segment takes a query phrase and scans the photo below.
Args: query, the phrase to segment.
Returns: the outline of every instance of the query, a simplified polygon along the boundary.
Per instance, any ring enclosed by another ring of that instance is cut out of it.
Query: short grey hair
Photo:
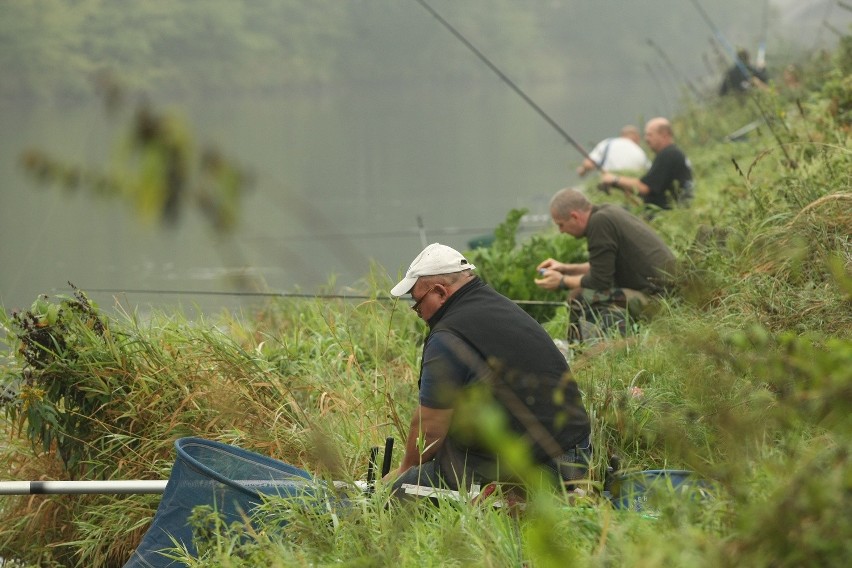
[[[474,273],[469,269],[458,272],[438,275],[421,276],[418,280],[423,281],[426,285],[430,285],[440,284],[446,286],[451,286],[464,279],[471,277]]]
[[[565,188],[558,191],[551,200],[550,205],[551,215],[561,219],[567,219],[571,212],[578,211],[584,212],[590,210],[592,206],[591,202],[578,190],[571,188]]]
[[[621,136],[626,137],[633,137],[640,138],[641,134],[638,128],[634,125],[625,125],[620,132]]]

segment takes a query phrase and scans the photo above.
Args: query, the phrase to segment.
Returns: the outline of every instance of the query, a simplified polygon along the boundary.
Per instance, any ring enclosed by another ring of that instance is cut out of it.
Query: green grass
[[[383,488],[340,509],[271,500],[256,513],[259,528],[221,527],[206,536],[198,560],[173,552],[190,566],[396,565],[403,566],[842,566],[852,557],[850,438],[852,409],[852,155],[848,141],[852,95],[847,74],[852,42],[845,41],[831,65],[812,69],[797,103],[792,94],[771,90],[743,104],[724,100],[689,109],[674,122],[679,141],[694,163],[698,185],[694,207],[659,215],[652,223],[680,258],[681,294],[662,303],[656,318],[633,335],[578,354],[571,365],[594,423],[595,454],[588,487],[600,490],[610,453],[620,455],[624,470],[691,469],[715,484],[711,501],[669,500],[652,516],[614,509],[593,490],[584,499],[532,489],[526,510],[519,514],[481,504],[391,503]],[[403,441],[416,393],[418,358],[425,327],[404,304],[280,299],[250,313],[217,315],[189,322],[181,313],[156,313],[143,320],[133,313],[71,310],[62,298],[36,301],[28,333],[9,313],[0,315],[7,350],[0,361],[2,382],[20,386],[19,396],[4,402],[3,479],[166,478],[173,461],[173,442],[181,436],[199,436],[238,445],[307,469],[322,479],[364,479],[370,449],[391,436]],[[157,496],[37,496],[0,499],[0,556],[26,566],[121,566],[145,531],[157,505]],[[570,253],[573,244],[550,231],[510,247],[475,253],[484,275],[510,297],[532,296],[533,254]],[[722,137],[759,116],[765,114],[769,122],[744,142],[722,143]],[[554,338],[565,333],[565,309],[537,312]],[[392,283],[375,269],[363,281],[363,293],[383,296]],[[29,364],[18,350],[24,338],[36,349]],[[199,510],[199,522],[212,520]]]

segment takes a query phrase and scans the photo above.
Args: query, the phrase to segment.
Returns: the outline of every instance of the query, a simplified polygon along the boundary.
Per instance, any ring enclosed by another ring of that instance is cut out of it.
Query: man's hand
[[[605,172],[601,174],[600,179],[601,184],[608,186],[616,185],[620,177],[609,172]]]
[[[583,275],[586,274],[590,271],[590,266],[588,262],[579,264],[567,263],[563,263],[549,257],[548,259],[540,263],[536,269],[539,275],[543,275],[541,270],[550,271],[554,271],[569,276]]]
[[[549,258],[538,265],[537,270],[540,277],[534,280],[535,284],[544,289],[551,290],[556,290],[575,289],[580,287],[582,276],[586,274],[590,271],[590,267],[589,263],[576,264],[567,264]]]
[[[556,271],[562,273],[567,265],[556,260],[552,258],[549,258],[539,264],[536,268],[537,271],[540,275],[542,270],[551,270]]]
[[[400,466],[399,468],[393,469],[384,476],[382,477],[381,481],[382,483],[391,484],[409,468],[404,469]]]
[[[534,280],[535,284],[544,289],[551,290],[556,290],[565,289],[564,279],[565,275],[555,270],[550,269],[540,268],[539,271],[540,278]]]
[[[409,431],[406,441],[406,449],[400,467],[392,474],[397,475],[405,472],[411,467],[415,467],[432,459],[442,445],[449,430],[453,413],[453,409],[435,409],[419,405],[413,414]],[[389,473],[385,477],[393,475]]]
[[[578,175],[582,177],[588,172],[596,168],[596,164],[588,158],[584,158],[582,163],[577,169]]]

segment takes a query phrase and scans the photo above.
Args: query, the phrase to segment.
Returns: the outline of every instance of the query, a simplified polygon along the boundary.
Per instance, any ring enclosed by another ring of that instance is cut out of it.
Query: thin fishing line
[[[706,12],[701,6],[697,0],[692,0],[692,3],[695,7],[705,22],[710,27],[714,34],[722,45],[728,52],[735,64],[744,75],[746,77],[750,79],[752,77],[752,73],[737,55],[736,51],[733,47],[722,34]]]
[[[659,78],[654,70],[651,65],[647,62],[644,63],[647,72],[651,76],[659,90],[663,101],[666,108],[666,114],[671,110],[671,106],[666,89],[662,85]],[[658,112],[657,114],[662,115],[662,112]]]
[[[388,296],[376,296],[353,294],[320,294],[279,292],[225,291],[189,290],[139,289],[88,288],[80,288],[88,293],[135,294],[162,295],[187,295],[210,296],[253,297],[282,298],[323,300],[357,300],[396,301],[400,298]],[[522,300],[512,300],[515,304],[524,305],[564,305],[566,302],[556,301]]]
[[[86,292],[101,293],[143,294],[156,295],[189,295],[212,296],[257,297],[278,297],[312,299],[370,299],[384,301],[390,301],[396,299],[392,297],[340,294],[323,294],[276,292],[240,291],[182,290],[152,289],[141,289],[95,288],[81,288]]]
[[[681,74],[674,65],[668,56],[656,42],[649,38],[646,38],[646,42],[655,50],[666,65],[674,77],[686,85],[697,99],[702,99],[701,94],[690,80]]]
[[[811,46],[811,51],[815,51],[818,47],[821,42],[822,38],[823,28],[826,27],[829,17],[833,9],[834,5],[831,1],[826,3],[826,9],[824,13],[823,18],[820,25],[818,26],[812,47]],[[837,5],[840,5],[839,1]]]
[[[712,30],[716,37],[725,49],[729,51],[736,65],[747,78],[751,79],[752,73],[739,58],[733,48],[727,41],[703,9],[697,0],[692,0],[692,3]],[[776,132],[769,117],[754,95],[748,98],[756,106],[764,122],[777,142],[787,161],[786,166],[789,169],[795,169],[796,163],[789,155],[785,146]]]
[[[761,34],[756,61],[757,68],[765,67],[766,48],[768,29],[768,14],[769,10],[768,8],[769,0],[764,0],[762,13]]]
[[[50,203],[46,213],[39,216],[42,219],[40,228],[36,231],[28,231],[28,235],[33,235],[26,239],[27,247],[27,252],[20,257],[29,259],[41,257],[41,246],[47,237],[48,233],[47,226],[52,225],[63,196],[53,193],[43,193]],[[21,280],[25,276],[23,267],[15,272],[9,284],[9,290],[16,290]],[[2,303],[2,297],[0,297],[0,303]]]
[[[261,241],[268,240],[284,241],[358,239],[397,237],[404,237],[421,238],[421,228],[410,229],[404,229],[393,231],[360,232],[356,233],[331,233],[314,235],[306,234],[297,234],[277,236],[263,235],[250,235],[241,237],[241,240]],[[430,235],[460,235],[486,233],[493,232],[494,227],[442,227],[427,230]],[[548,224],[542,215],[541,221],[534,219],[526,224],[519,226],[518,231],[525,231],[536,230]]]
[[[478,49],[459,32],[424,0],[415,0],[467,47],[525,101],[578,151],[585,158],[595,163],[597,170],[601,167],[594,162],[584,148],[578,143],[536,103],[493,63]]]

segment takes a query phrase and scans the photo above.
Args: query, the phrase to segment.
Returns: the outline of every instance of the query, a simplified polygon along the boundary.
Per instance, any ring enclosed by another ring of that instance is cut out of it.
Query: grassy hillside
[[[852,556],[850,437],[852,430],[852,156],[849,143],[852,96],[852,42],[847,38],[837,53],[802,70],[798,85],[780,85],[741,100],[722,100],[686,112],[674,122],[678,140],[694,163],[698,185],[694,207],[660,215],[652,222],[677,253],[681,264],[681,292],[629,341],[613,340],[603,349],[578,355],[572,365],[594,423],[595,457],[585,499],[532,490],[525,512],[515,515],[486,505],[389,506],[383,489],[338,511],[272,500],[259,511],[259,533],[203,523],[209,530],[199,533],[203,559],[185,561],[193,566],[389,565],[588,566],[841,566]],[[389,436],[402,440],[415,398],[419,347],[425,329],[406,306],[377,300],[356,303],[303,300],[277,300],[256,313],[191,322],[176,313],[106,316],[81,295],[64,299],[38,298],[29,313],[1,316],[8,350],[0,363],[4,385],[3,479],[166,478],[172,463],[174,439],[192,435],[228,442],[300,466],[325,479],[364,479],[370,449]],[[154,496],[4,497],[0,503],[0,556],[27,566],[121,566],[145,530],[159,500]],[[610,454],[618,454],[623,470],[691,469],[713,486],[710,500],[671,499],[644,513],[616,510],[599,495]],[[363,280],[364,292],[383,297],[391,284],[377,271]],[[727,143],[724,136],[757,119],[759,125],[740,141]],[[530,258],[508,251],[522,274]],[[547,327],[557,336],[563,328],[558,315]]]

